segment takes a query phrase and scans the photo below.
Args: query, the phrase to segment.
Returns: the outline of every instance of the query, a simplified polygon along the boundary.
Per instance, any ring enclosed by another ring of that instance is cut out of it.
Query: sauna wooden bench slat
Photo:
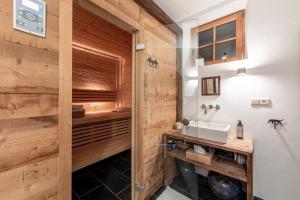
[[[131,148],[131,133],[129,129],[127,134],[122,130],[122,134],[116,135],[112,135],[106,139],[89,143],[82,146],[74,147],[72,149],[73,172],[90,165],[114,155],[121,152]],[[131,118],[131,112],[103,112],[101,113],[86,114],[84,118],[73,118],[73,133],[77,131],[83,126],[90,124],[99,124],[98,126],[100,126],[102,122],[105,123],[108,121],[112,121]],[[123,126],[118,128],[124,128]],[[129,127],[131,124],[129,122]],[[90,125],[88,126],[94,126]]]
[[[104,121],[117,119],[122,118],[131,117],[131,112],[102,112],[104,113],[100,113],[86,114],[85,117],[81,118],[73,118],[72,125],[75,126],[83,124],[98,122]]]
[[[211,147],[241,154],[247,156],[246,169],[232,162],[218,162],[213,160],[211,165],[207,165],[190,160],[186,158],[185,153],[176,149],[171,151],[167,151],[165,147],[164,160],[165,160],[164,169],[165,173],[164,182],[165,186],[167,186],[175,175],[174,169],[169,165],[175,165],[167,158],[176,158],[184,161],[222,174],[242,181],[247,184],[247,200],[252,200],[253,196],[253,142],[252,138],[246,137],[242,140],[238,139],[233,135],[229,135],[228,139],[226,144],[221,143],[193,137],[183,135],[180,130],[172,130],[164,134],[164,141],[166,144],[169,139],[184,140],[184,141],[200,145]]]

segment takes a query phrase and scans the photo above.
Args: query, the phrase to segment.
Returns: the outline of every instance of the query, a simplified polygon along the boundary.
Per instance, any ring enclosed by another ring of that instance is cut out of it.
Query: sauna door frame
[[[72,44],[73,43],[72,38],[73,0],[61,0],[60,4],[59,31],[59,163],[58,170],[59,178],[58,191],[60,200],[67,199],[65,200],[71,199],[72,183],[72,113]],[[137,66],[138,60],[143,54],[139,52],[136,52],[135,47],[144,34],[140,31],[138,29],[131,26],[121,19],[117,19],[114,15],[109,13],[98,6],[86,1],[93,10],[87,9],[94,13],[113,24],[131,33],[132,35],[132,118],[131,151],[131,167],[132,173],[131,182],[132,200],[138,199],[139,194],[136,192],[135,187],[141,179],[140,175],[142,170],[142,159],[138,158],[141,156],[138,151],[141,138],[136,133],[140,127],[136,120],[142,120],[138,115],[143,92],[139,86],[143,78],[139,76],[140,72]],[[76,2],[80,2],[80,0],[76,0]]]

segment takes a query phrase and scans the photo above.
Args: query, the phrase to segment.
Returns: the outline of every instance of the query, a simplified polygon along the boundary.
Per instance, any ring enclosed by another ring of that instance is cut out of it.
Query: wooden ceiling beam
[[[178,36],[182,35],[182,30],[167,14],[152,0],[132,0],[135,2],[140,6],[143,8],[156,19],[174,33]]]

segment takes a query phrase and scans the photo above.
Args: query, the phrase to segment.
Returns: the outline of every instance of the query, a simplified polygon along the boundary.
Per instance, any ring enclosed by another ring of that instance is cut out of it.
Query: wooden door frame
[[[73,0],[60,0],[59,3],[59,112],[58,110],[59,118],[59,125],[58,129],[59,137],[58,139],[59,143],[59,150],[58,173],[58,199],[62,200],[66,200],[71,199],[72,195],[71,191],[72,183],[72,129],[71,131],[72,123],[72,56],[72,22]]]

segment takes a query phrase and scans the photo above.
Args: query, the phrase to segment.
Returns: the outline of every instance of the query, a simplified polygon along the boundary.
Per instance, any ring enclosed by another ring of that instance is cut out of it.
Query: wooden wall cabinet
[[[243,59],[245,55],[245,44],[244,23],[245,11],[243,10],[224,17],[192,29],[193,44],[196,46],[197,52],[197,58],[203,58],[206,65]]]

